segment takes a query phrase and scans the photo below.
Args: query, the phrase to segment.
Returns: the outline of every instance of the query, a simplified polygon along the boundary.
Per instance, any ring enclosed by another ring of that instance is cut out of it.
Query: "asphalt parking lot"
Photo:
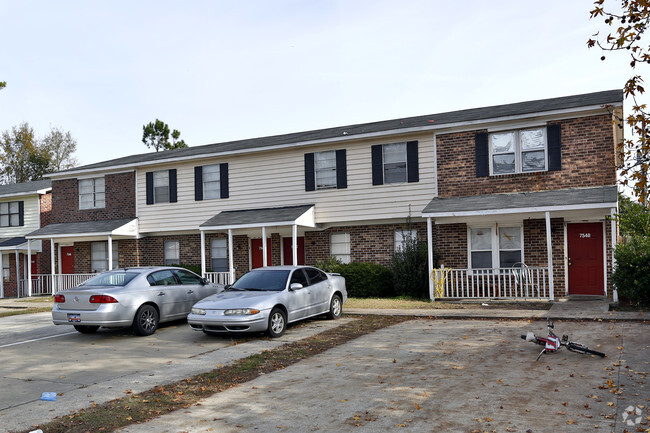
[[[582,355],[564,350],[544,356],[536,362],[539,347],[518,338],[525,331],[545,332],[544,322],[481,320],[438,320],[420,319],[402,323],[370,334],[287,368],[211,397],[188,409],[163,416],[147,423],[119,430],[123,433],[164,432],[363,432],[390,431],[401,428],[419,432],[537,432],[634,431],[638,428],[647,428],[649,389],[646,381],[650,366],[650,343],[647,324],[622,322],[558,322],[555,329],[608,354],[606,358]],[[624,415],[627,407],[633,407],[633,414]]]

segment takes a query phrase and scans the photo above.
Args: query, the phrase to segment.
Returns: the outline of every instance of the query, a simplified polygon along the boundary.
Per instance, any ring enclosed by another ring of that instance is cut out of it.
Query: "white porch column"
[[[112,245],[112,236],[110,235],[108,235],[108,247],[107,251],[108,257],[108,270],[112,270],[113,268]]]
[[[611,238],[612,252],[612,256],[611,260],[612,260],[611,272],[613,273],[616,267],[616,262],[614,252],[614,248],[617,242],[617,226],[616,217],[617,209],[612,207],[610,217],[611,225]],[[613,285],[613,302],[618,302],[618,294],[617,289],[615,285]]]
[[[292,260],[293,266],[297,266],[298,255],[297,226],[295,223],[292,227]]]
[[[262,225],[262,248],[263,260],[262,265],[263,263],[263,267],[267,267],[267,252],[266,231],[266,227]]]
[[[201,277],[205,279],[206,266],[205,261],[206,257],[205,256],[205,233],[202,229],[200,232],[201,246],[200,261],[201,259]]]
[[[546,211],[545,214],[546,229],[547,251],[547,256],[549,281],[550,301],[554,300],[554,287],[553,274],[554,276],[553,267],[552,240],[551,229],[550,212]]]
[[[51,263],[51,268],[52,282],[51,280],[52,288],[52,294],[53,296],[58,292],[57,288],[56,277],[55,258],[56,251],[55,250],[55,243],[53,238],[50,238]],[[59,262],[60,264],[60,259]]]
[[[16,275],[17,291],[17,296],[19,299],[21,294],[20,287],[20,270],[19,253],[17,249],[15,251]]]
[[[228,229],[228,249],[229,269],[230,277],[229,284],[233,283],[235,279],[235,273],[233,253],[234,248],[233,247],[233,240],[232,229]]]
[[[27,280],[28,292],[28,296],[32,297],[32,278],[31,267],[32,269],[31,262],[31,242],[29,239],[27,242],[27,259],[28,257],[27,264],[28,262],[27,269]]]
[[[434,284],[433,280],[431,276],[433,272],[433,243],[432,224],[432,220],[429,216],[427,219],[427,234],[428,256],[428,273],[429,277],[428,279],[430,298],[432,301],[435,300],[434,295]]]

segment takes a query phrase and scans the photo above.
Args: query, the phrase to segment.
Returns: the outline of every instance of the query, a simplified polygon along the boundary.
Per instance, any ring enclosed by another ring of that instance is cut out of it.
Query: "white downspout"
[[[112,245],[112,235],[108,235],[108,247],[107,251],[108,255],[108,269],[109,271],[113,269],[113,265],[112,252],[113,252]]]
[[[58,286],[56,282],[56,272],[57,274],[55,267],[55,246],[54,239],[50,238],[51,261],[52,286],[52,295],[54,296],[57,292]],[[59,262],[60,264],[60,259]]]
[[[292,227],[292,260],[293,266],[297,266],[298,255],[297,234],[297,226],[295,223]]]
[[[267,253],[266,232],[266,227],[262,225],[262,247],[263,259],[262,263],[263,267],[267,267]]]
[[[227,283],[231,284],[234,282],[235,278],[235,273],[233,253],[234,248],[233,247],[233,240],[232,229],[228,228],[228,251],[229,265],[230,281]]]
[[[200,230],[201,250],[200,256],[201,264],[201,277],[205,279],[206,268],[205,259],[206,261],[205,248],[205,232],[202,230]]]
[[[16,275],[17,291],[17,298],[20,298],[20,270],[19,253],[17,248],[15,251]]]
[[[32,269],[31,262],[31,242],[29,239],[27,242],[27,278],[28,292],[28,296],[32,297],[32,278],[31,267]]]

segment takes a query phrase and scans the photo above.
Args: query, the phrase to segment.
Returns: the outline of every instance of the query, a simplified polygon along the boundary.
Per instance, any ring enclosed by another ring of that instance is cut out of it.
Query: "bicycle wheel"
[[[601,357],[605,357],[606,355],[604,353],[600,352],[590,349],[589,348],[578,343],[568,343],[567,346],[568,349],[577,353],[588,354],[596,355]]]

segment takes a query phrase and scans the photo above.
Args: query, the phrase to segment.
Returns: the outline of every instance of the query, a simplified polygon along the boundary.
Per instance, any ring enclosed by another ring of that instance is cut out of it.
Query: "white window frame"
[[[0,227],[20,227],[20,201],[13,201],[11,202],[4,202],[0,203]]]
[[[153,186],[154,204],[161,203],[169,203],[170,201],[169,174],[169,170],[162,170],[158,171],[153,171]]]
[[[3,280],[6,282],[10,280],[10,258],[8,254],[2,254],[2,260]]]
[[[336,258],[344,263],[351,263],[351,253],[350,232],[334,232],[330,234],[330,255]]]
[[[314,170],[315,186],[316,190],[337,188],[337,173],[336,150],[329,150],[331,151],[314,152]]]
[[[167,266],[180,265],[180,242],[177,240],[164,240],[164,264]]]
[[[525,263],[525,259],[524,255],[525,251],[523,227],[523,224],[519,223],[506,223],[502,224],[483,224],[467,225],[468,269],[501,269],[500,251],[521,251],[521,263]],[[501,249],[499,236],[502,228],[506,229],[519,228],[520,244],[520,250],[514,249]],[[490,249],[472,249],[472,231],[477,229],[490,229]],[[473,267],[472,258],[472,252],[484,252],[489,250],[491,253],[491,262],[492,266],[488,268],[477,268]]]
[[[548,142],[546,126],[536,127],[496,131],[489,132],[489,149],[490,153],[489,160],[490,175],[495,176],[548,171]],[[499,173],[495,172],[494,161],[494,157],[500,155],[505,155],[508,154],[513,154],[515,159],[515,164],[514,171]],[[526,169],[523,165],[524,156],[528,153],[544,151],[544,168]],[[495,135],[513,134],[513,149],[508,151],[497,152],[493,142]],[[542,135],[543,146],[531,149],[523,149],[522,146],[524,141],[523,137],[528,133],[539,130]]]
[[[79,204],[79,209],[94,209],[105,208],[105,179],[102,175],[102,177],[79,179],[78,182]],[[82,192],[82,184],[90,184],[89,192]],[[86,204],[83,199],[85,197],[90,197]]]
[[[409,230],[405,229],[396,229],[394,232],[394,252],[399,252],[403,249],[406,238],[409,237],[417,240],[417,230],[413,229]]]
[[[96,241],[91,243],[91,267],[92,273],[100,273],[108,270],[108,241]],[[112,241],[113,269],[115,269],[119,267],[118,241]],[[102,244],[102,248],[96,248],[100,246]],[[101,266],[95,266],[101,263]]]
[[[221,199],[220,168],[220,164],[214,164],[210,165],[202,166],[202,184],[203,198],[204,200],[213,199]],[[210,174],[216,175],[216,179],[210,179]]]
[[[407,142],[399,142],[395,143],[382,144],[382,164],[383,184],[394,184],[407,183],[408,179],[408,173]],[[397,146],[401,147],[402,151],[401,153],[402,159],[395,161],[387,162],[387,157],[386,150],[391,147],[397,147]],[[389,180],[387,173],[386,171],[396,167],[401,169],[403,166],[403,179],[397,180]]]
[[[213,272],[228,272],[228,257],[227,238],[215,238],[210,240],[210,266]],[[225,267],[222,267],[222,269],[216,269],[214,261],[216,259],[225,260]]]

